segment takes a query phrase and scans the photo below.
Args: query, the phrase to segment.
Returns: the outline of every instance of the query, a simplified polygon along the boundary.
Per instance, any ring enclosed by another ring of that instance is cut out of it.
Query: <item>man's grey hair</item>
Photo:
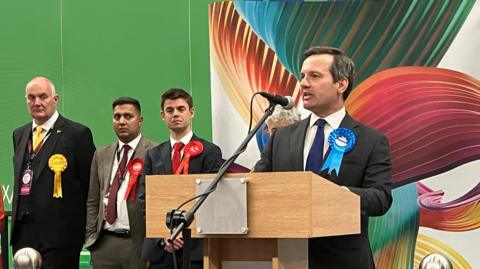
[[[17,269],[40,269],[41,267],[42,262],[42,258],[39,252],[32,248],[30,248],[26,247],[28,248],[23,248],[17,251],[15,254],[13,259],[14,263],[14,268]]]
[[[52,95],[55,96],[56,94],[55,86],[51,80],[45,77],[34,77],[28,82],[25,88],[25,92],[27,92],[28,88],[36,82],[33,81],[38,80],[42,80],[46,81],[49,85],[52,91]]]
[[[424,257],[421,262],[419,266],[419,269],[453,269],[453,268],[452,264],[448,258],[441,254],[437,253],[433,253]]]

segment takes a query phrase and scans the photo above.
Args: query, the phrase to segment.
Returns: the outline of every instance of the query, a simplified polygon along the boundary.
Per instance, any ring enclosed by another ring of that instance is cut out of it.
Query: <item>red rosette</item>
[[[136,187],[138,179],[138,176],[143,173],[144,169],[144,163],[143,159],[139,158],[133,158],[128,164],[128,170],[130,174],[129,182],[127,188],[124,198],[125,200],[129,199],[131,200],[135,200],[136,198]]]
[[[176,172],[175,171],[175,175],[176,175],[180,174],[183,170],[183,174],[188,174],[189,164],[190,158],[196,157],[202,153],[204,149],[203,144],[199,141],[194,140],[186,144],[183,150],[184,155],[183,159]]]

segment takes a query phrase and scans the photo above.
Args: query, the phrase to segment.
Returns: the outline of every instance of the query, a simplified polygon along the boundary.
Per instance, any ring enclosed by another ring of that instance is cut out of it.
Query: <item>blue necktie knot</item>
[[[321,127],[322,131],[326,122],[324,119],[320,119],[320,118],[315,122],[315,126],[316,124],[320,130]]]

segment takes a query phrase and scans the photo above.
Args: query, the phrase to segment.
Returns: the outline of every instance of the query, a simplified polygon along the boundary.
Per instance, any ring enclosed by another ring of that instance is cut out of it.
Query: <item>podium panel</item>
[[[195,220],[191,225],[192,237],[205,238],[204,255],[204,262],[205,268],[221,268],[221,261],[272,261],[272,268],[308,268],[308,252],[306,243],[308,238],[360,233],[360,201],[359,196],[340,187],[329,181],[310,172],[275,172],[273,173],[250,173],[228,174],[223,178],[244,178],[248,180],[247,195],[247,208],[248,230],[247,234],[213,234],[207,235],[197,233]],[[146,177],[146,221],[147,237],[169,237],[169,231],[165,224],[166,213],[188,199],[195,196],[196,179],[213,179],[215,174],[202,174],[200,175],[158,175]],[[183,210],[189,210],[192,205],[187,205]],[[210,221],[216,221],[213,216]]]

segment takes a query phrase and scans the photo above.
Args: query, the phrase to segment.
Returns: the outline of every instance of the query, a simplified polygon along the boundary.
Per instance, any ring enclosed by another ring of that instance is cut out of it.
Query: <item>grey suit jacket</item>
[[[354,132],[357,138],[357,143],[351,152],[346,153],[343,157],[339,174],[327,174],[326,170],[321,172],[320,175],[336,184],[347,187],[353,192],[360,196],[361,204],[361,234],[330,237],[316,238],[309,240],[309,268],[374,268],[373,259],[368,239],[368,216],[382,216],[389,208],[392,202],[391,189],[391,166],[388,141],[384,135],[355,121],[347,114],[339,126],[347,128]],[[309,122],[309,118],[279,129],[273,134],[261,155],[261,159],[255,166],[254,171],[259,172],[304,171],[303,155],[304,141]],[[324,159],[330,154],[330,149]]]
[[[105,222],[103,197],[108,193],[109,189],[115,152],[118,146],[118,142],[97,150],[94,155],[91,167],[90,180],[90,184],[87,202],[87,213],[86,234],[85,247],[89,248],[94,245],[99,236]],[[140,257],[145,235],[145,222],[142,211],[139,206],[136,199],[127,201],[127,206],[130,230],[135,247]],[[154,147],[155,143],[142,136],[135,150],[133,157],[143,158],[148,149]]]

